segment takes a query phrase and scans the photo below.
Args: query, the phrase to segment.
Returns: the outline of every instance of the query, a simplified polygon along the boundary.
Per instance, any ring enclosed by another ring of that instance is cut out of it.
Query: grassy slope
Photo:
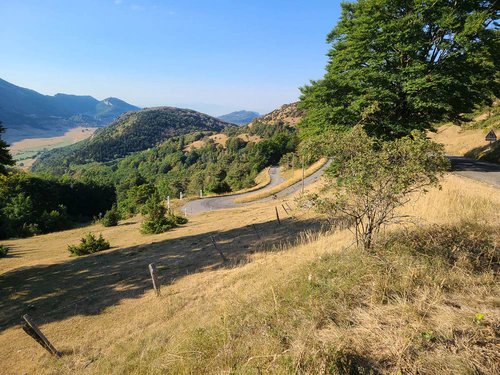
[[[471,122],[464,127],[452,124],[443,125],[436,129],[436,133],[430,133],[429,137],[439,143],[444,144],[446,152],[451,155],[464,156],[485,161],[500,163],[500,107],[500,101],[496,101],[493,107],[479,110],[471,116]],[[495,132],[499,140],[492,145],[487,141],[485,141],[485,136],[492,128]]]
[[[500,307],[498,275],[485,268],[473,269],[481,261],[498,266],[491,247],[482,240],[488,236],[499,247],[500,194],[494,188],[450,175],[444,182],[442,191],[434,190],[406,210],[419,217],[424,225],[418,236],[410,234],[369,256],[354,249],[350,232],[321,233],[314,215],[296,212],[296,219],[286,219],[281,227],[274,222],[274,208],[263,204],[193,216],[187,226],[158,236],[142,236],[138,234],[139,221],[136,217],[116,228],[91,227],[93,232],[102,232],[115,248],[104,253],[77,259],[68,259],[67,243],[76,243],[87,228],[22,240],[5,241],[11,248],[10,257],[1,259],[2,289],[10,294],[0,299],[0,368],[3,373],[161,374],[166,373],[232,373],[236,374],[271,373],[367,373],[362,368],[370,367],[383,373],[475,373],[494,374],[499,369],[498,334]],[[4,323],[16,323],[23,312],[29,312],[64,356],[57,361],[51,358],[17,326],[3,330]],[[146,265],[156,261],[164,285],[161,298],[154,298]],[[231,262],[224,266],[209,242],[209,235],[214,236]],[[452,264],[449,256],[433,254],[431,245],[440,242],[458,258]],[[488,250],[490,257],[478,258],[468,256],[467,249],[476,246]],[[456,225],[466,218],[485,225],[474,229]],[[255,224],[265,241],[260,243],[249,224]],[[417,251],[411,244],[417,240],[427,252]],[[478,324],[471,322],[479,312],[486,317]],[[449,231],[431,228],[444,224],[450,227]]]

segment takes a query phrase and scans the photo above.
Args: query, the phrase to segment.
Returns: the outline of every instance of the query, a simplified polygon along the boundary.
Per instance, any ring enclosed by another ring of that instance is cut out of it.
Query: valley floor
[[[71,374],[258,373],[344,373],[354,365],[384,373],[455,373],[496,373],[499,358],[500,296],[498,275],[492,272],[475,273],[457,264],[451,270],[440,264],[428,265],[406,253],[394,259],[389,256],[370,257],[354,249],[352,234],[348,230],[330,231],[323,219],[311,212],[293,211],[293,217],[280,210],[282,225],[277,224],[274,203],[268,202],[221,211],[213,211],[190,216],[188,224],[161,235],[147,236],[139,234],[140,216],[123,222],[118,227],[104,228],[99,225],[25,239],[1,241],[12,250],[0,261],[0,373],[5,374]],[[500,238],[500,195],[498,189],[454,175],[446,175],[442,190],[435,189],[404,209],[425,228],[459,225],[465,220],[490,229]],[[75,244],[89,231],[102,234],[111,244],[111,250],[80,258],[69,258],[67,244]],[[20,317],[28,313],[63,356],[59,361],[53,358],[19,328]],[[151,262],[156,263],[163,286],[159,298],[153,294],[148,268]],[[229,261],[223,264],[209,237],[214,238]],[[473,323],[479,312],[485,317]],[[404,272],[393,278],[394,270]]]

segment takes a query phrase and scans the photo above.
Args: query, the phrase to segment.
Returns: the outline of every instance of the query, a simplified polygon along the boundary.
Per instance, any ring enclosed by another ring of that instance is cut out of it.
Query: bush
[[[6,246],[2,245],[0,245],[0,257],[2,257],[6,256],[9,250]]]
[[[64,229],[68,229],[71,225],[67,213],[67,208],[63,205],[59,205],[58,210],[53,210],[49,212],[45,211],[42,213],[39,226],[42,233],[46,233],[64,230]]]
[[[102,223],[104,227],[106,227],[117,226],[119,221],[121,217],[115,205],[113,205],[111,209],[106,212],[102,220]]]
[[[147,216],[147,220],[142,223],[141,229],[141,233],[146,234],[157,234],[162,233],[178,225],[187,223],[188,219],[174,215],[170,210],[168,213],[157,192],[155,192],[148,200],[143,208],[143,214]]]
[[[88,233],[85,237],[81,239],[80,245],[76,246],[77,245],[68,245],[68,250],[71,254],[71,256],[78,256],[90,254],[100,251],[105,250],[110,248],[110,243],[103,238],[101,233],[98,239],[92,233]]]

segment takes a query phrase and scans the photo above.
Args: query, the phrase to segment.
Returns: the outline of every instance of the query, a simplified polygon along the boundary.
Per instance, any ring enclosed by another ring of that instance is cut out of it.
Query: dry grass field
[[[7,258],[0,259],[0,373],[5,374],[286,374],[370,373],[405,374],[497,374],[499,370],[500,290],[498,280],[498,249],[500,245],[500,194],[494,188],[449,174],[442,182],[443,190],[435,189],[403,209],[418,218],[418,224],[388,229],[387,238],[371,255],[355,249],[350,231],[329,230],[315,213],[296,211],[279,225],[275,221],[274,207],[266,203],[191,216],[188,224],[161,235],[145,236],[139,234],[140,217],[130,219],[113,228],[95,226],[19,240],[2,241],[11,248]],[[67,244],[76,244],[87,231],[102,233],[111,243],[113,249],[85,257],[68,258]],[[23,313],[28,313],[63,355],[61,359],[54,359],[16,325]],[[147,265],[156,262],[163,285],[160,298],[153,294]],[[224,264],[210,242],[212,235],[230,261]],[[437,253],[442,248],[449,253]]]
[[[216,145],[220,145],[225,148],[227,140],[228,140],[228,136],[224,134],[215,134],[210,136],[209,135],[209,139],[213,140]],[[187,145],[183,150],[183,151],[187,152],[201,148],[205,145],[205,140],[198,140]],[[258,143],[262,138],[257,135],[241,134],[237,137],[247,142],[253,142]]]
[[[438,128],[436,133],[428,133],[429,138],[444,145],[446,154],[459,156],[463,156],[468,152],[476,148],[488,145],[489,141],[485,141],[485,137],[489,130],[481,129],[468,129],[466,130],[459,126],[451,124],[447,124]]]
[[[27,169],[33,164],[36,159],[36,156],[39,152],[69,145],[90,137],[98,128],[78,127],[70,130],[61,136],[45,138],[30,138],[22,140],[23,141],[13,142],[8,149],[17,162],[18,166],[22,163],[21,169]]]

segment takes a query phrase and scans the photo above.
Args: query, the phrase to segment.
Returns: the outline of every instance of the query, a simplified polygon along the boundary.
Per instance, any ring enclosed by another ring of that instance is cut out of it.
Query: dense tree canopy
[[[8,150],[8,145],[5,141],[1,139],[1,135],[5,130],[2,125],[2,122],[0,122],[0,174],[6,174],[6,171],[5,166],[11,166],[15,164],[15,162],[10,154]]]
[[[350,128],[361,123],[369,134],[392,138],[404,136],[416,129],[422,130],[428,128],[431,122],[458,119],[461,114],[472,111],[476,105],[491,104],[492,96],[500,94],[499,74],[500,58],[500,36],[498,20],[500,16],[500,2],[471,0],[360,0],[356,2],[343,2],[341,20],[326,38],[331,45],[325,77],[302,88],[301,106],[307,110],[306,118],[301,122],[304,137],[319,134],[332,129]]]

